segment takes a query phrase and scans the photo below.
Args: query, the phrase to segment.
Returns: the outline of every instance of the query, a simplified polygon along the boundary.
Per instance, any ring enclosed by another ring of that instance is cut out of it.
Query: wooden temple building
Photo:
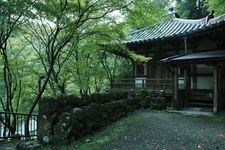
[[[163,90],[172,97],[173,107],[198,106],[204,106],[211,107],[214,112],[225,109],[225,15],[214,18],[208,16],[204,18],[196,20],[183,19],[175,18],[172,20],[167,21],[148,27],[131,32],[127,40],[119,41],[121,44],[125,44],[128,48],[138,54],[139,54],[153,58],[148,62],[143,64],[139,63],[133,63],[134,70],[133,77],[128,79],[116,79],[111,82],[111,90],[126,90],[135,89],[133,90],[148,89],[158,91]]]

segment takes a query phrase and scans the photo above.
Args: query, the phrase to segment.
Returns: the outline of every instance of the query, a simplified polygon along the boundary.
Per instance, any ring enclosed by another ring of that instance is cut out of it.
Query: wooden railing
[[[133,79],[114,79],[111,84],[110,87],[112,89],[147,89],[151,90],[156,91],[164,90],[165,92],[172,93],[173,87],[173,80],[171,79],[162,79],[144,78],[135,78],[137,79],[131,78]]]
[[[18,138],[24,138],[28,137],[25,135],[25,121],[28,115],[29,114],[18,113],[4,112],[0,112],[0,139],[11,138],[15,137]],[[32,138],[37,138],[38,119],[38,115],[30,115],[29,126],[29,137]],[[14,128],[13,134],[12,132],[13,131],[8,128],[13,126]]]

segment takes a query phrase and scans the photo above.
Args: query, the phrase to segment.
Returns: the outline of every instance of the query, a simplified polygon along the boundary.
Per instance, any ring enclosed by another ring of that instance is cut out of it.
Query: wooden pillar
[[[214,90],[213,105],[213,111],[214,113],[218,112],[218,69],[216,65],[214,68],[213,79],[214,77]]]
[[[186,106],[188,102],[189,95],[190,89],[191,80],[189,79],[191,79],[190,74],[190,70],[191,72],[190,67],[191,66],[186,66],[184,73],[184,91],[185,89],[184,93],[185,91],[184,96],[184,106]]]
[[[174,84],[173,95],[173,103],[172,104],[173,108],[176,108],[178,101],[178,70],[176,66],[174,69],[174,76],[173,80]]]
[[[223,85],[222,72],[222,66],[217,66],[217,111],[221,111],[219,110],[223,107],[222,104],[223,106],[222,102],[223,98],[223,94],[221,93],[223,93],[222,89]]]
[[[149,78],[149,62],[150,61],[146,62],[146,67],[145,65],[146,69],[145,67],[146,71],[146,75],[145,73],[146,78]]]
[[[184,97],[181,97],[185,99],[181,101],[184,103],[181,105],[186,106],[188,97],[188,95],[189,89],[188,91],[189,86],[188,88],[189,83],[187,82],[189,82],[188,79],[189,78],[187,74],[188,74],[187,68],[189,67],[185,66],[184,73]],[[185,49],[184,53],[187,54],[188,52],[188,46],[187,37],[184,37],[184,49]]]
[[[145,79],[142,79],[142,87],[144,90],[145,86]]]
[[[221,85],[222,83],[221,90],[221,105],[223,110],[225,110],[225,92],[224,94],[225,90],[225,66],[223,66],[221,70],[222,70],[221,73],[221,82],[222,80]]]
[[[187,87],[187,67],[185,67],[184,72],[184,89],[188,88]]]

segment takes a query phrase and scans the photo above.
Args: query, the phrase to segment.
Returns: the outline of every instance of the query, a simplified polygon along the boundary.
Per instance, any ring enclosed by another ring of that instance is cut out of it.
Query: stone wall
[[[38,133],[38,140],[43,142],[47,142],[51,141],[51,140],[54,135],[54,130],[56,131],[55,125],[61,121],[64,116],[66,116],[66,113],[70,113],[77,109],[78,110],[82,110],[82,108],[87,108],[84,106],[87,106],[93,103],[100,105],[109,102],[116,101],[127,98],[128,94],[129,93],[118,93],[100,94],[96,93],[98,94],[93,94],[89,96],[87,95],[82,95],[80,99],[79,97],[72,95],[62,95],[58,97],[46,97],[42,99],[39,103],[39,112]]]
[[[39,113],[38,134],[38,138],[40,142],[48,143],[54,141],[52,142],[64,141],[78,138],[95,132],[102,127],[107,125],[123,117],[128,115],[129,113],[141,108],[161,109],[165,109],[166,103],[165,94],[161,93],[157,94],[153,92],[142,91],[137,95],[133,92],[127,93],[121,93],[99,94],[94,94],[90,96],[84,95],[80,98],[72,95],[66,95],[60,96],[56,98],[52,97],[48,97],[44,98],[40,101]]]

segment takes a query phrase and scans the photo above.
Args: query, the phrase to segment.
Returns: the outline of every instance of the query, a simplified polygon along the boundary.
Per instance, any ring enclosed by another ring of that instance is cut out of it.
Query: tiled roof
[[[222,60],[224,61],[225,59],[225,52],[224,50],[222,51],[216,51],[202,52],[186,54],[182,55],[178,55],[162,59],[161,61],[160,59],[160,62],[167,63],[177,64],[180,63],[188,63],[203,62],[207,61],[207,62],[211,61],[210,62]]]
[[[207,17],[200,19],[195,20],[183,19],[174,18],[173,20],[168,21],[161,23],[148,27],[138,30],[131,32],[128,37],[127,40],[114,42],[119,43],[126,43],[124,44],[131,43],[143,42],[152,41],[162,40],[164,39],[176,37],[181,37],[196,33],[200,31],[204,31],[211,28],[221,24],[225,24],[225,15],[223,15],[218,17],[210,19]]]

